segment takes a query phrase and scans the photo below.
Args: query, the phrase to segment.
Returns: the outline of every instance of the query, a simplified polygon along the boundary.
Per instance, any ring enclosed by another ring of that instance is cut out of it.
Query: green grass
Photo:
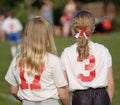
[[[91,38],[93,41],[103,44],[107,47],[108,47],[111,53],[113,60],[113,69],[115,84],[115,91],[113,100],[113,104],[111,105],[120,105],[120,98],[119,100],[120,92],[120,82],[119,84],[120,78],[120,55],[119,57],[120,51],[120,32],[114,32],[116,33],[101,35],[93,35]],[[4,42],[0,42],[0,105],[21,105],[20,101],[19,103],[14,97],[13,98],[10,92],[9,84],[4,80],[4,77],[7,71],[9,65],[12,59],[10,53],[10,47],[8,42],[6,41]],[[65,38],[59,37],[55,37],[55,41],[57,48],[59,57],[64,48],[74,43],[75,41],[76,40],[72,37]]]

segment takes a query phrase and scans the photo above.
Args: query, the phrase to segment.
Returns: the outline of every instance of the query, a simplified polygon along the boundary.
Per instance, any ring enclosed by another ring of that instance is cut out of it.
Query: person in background
[[[6,17],[3,23],[2,28],[2,29],[5,33],[7,36],[9,43],[10,41],[11,49],[11,53],[12,57],[15,57],[18,52],[19,52],[20,48],[21,36],[21,32],[23,28],[23,27],[20,21],[15,17],[14,16],[14,12],[15,11],[12,10],[8,11],[7,15],[7,19]]]
[[[4,41],[6,38],[6,36],[2,28],[3,22],[5,18],[5,14],[2,12],[0,12],[0,41]]]
[[[103,18],[101,24],[102,24],[103,32],[110,32],[114,31],[115,28],[114,23],[116,14],[116,10],[115,6],[113,2],[108,0],[105,0],[104,3],[104,7]]]
[[[62,33],[63,37],[67,37],[71,35],[70,34],[72,33],[71,25],[71,21],[73,13],[74,12],[76,11],[76,5],[74,1],[72,0],[68,0],[64,8],[64,10],[62,16],[60,17],[60,21],[62,28]]]
[[[110,0],[104,0],[103,3],[103,9],[102,7],[103,11],[99,20],[98,24],[96,24],[95,32],[106,33],[107,32],[108,33],[116,31],[115,30],[115,24],[116,10],[114,2],[113,2]]]
[[[40,16],[36,16],[36,17],[29,21],[25,29],[25,34],[22,41],[21,50],[18,55],[14,58],[10,65],[7,73],[6,74],[5,79],[11,86],[11,93],[18,99],[22,101],[22,105],[60,105],[59,100],[60,99],[63,104],[64,105],[69,105],[69,100],[67,88],[66,88],[68,84],[61,66],[60,58],[56,55],[56,50],[55,43],[53,37],[53,33],[52,24],[51,24],[44,18]]]
[[[72,93],[73,91],[72,101],[72,105],[111,105],[114,92],[114,82],[112,66],[112,58],[110,53],[108,49],[104,45],[97,43],[96,43],[91,40],[90,41],[90,37],[93,33],[95,28],[95,18],[90,12],[82,10],[80,12],[80,10],[76,12],[75,11],[72,22],[73,29],[75,33],[76,43],[72,45],[69,47],[65,48],[61,55],[61,59],[62,65],[65,71],[66,75],[67,79],[68,78],[69,89]]]
[[[49,22],[53,24],[54,23],[53,14],[53,3],[49,0],[43,0],[43,4],[40,11],[40,15],[47,19]]]

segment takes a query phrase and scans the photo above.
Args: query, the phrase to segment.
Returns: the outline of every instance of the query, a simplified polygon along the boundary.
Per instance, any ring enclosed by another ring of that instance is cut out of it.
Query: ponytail
[[[84,37],[80,37],[78,38],[77,39],[77,48],[78,56],[79,56],[81,61],[82,61],[86,58],[88,57],[89,53],[88,39],[87,39]]]
[[[88,38],[92,33],[94,29],[95,25],[95,19],[94,17],[90,12],[86,11],[78,11],[77,13],[73,18],[72,27],[73,25],[73,30],[74,30],[76,34],[75,36],[77,39],[77,49],[76,49],[78,53],[78,55],[81,61],[82,61],[88,57],[89,53],[89,46],[88,44],[89,38]]]
[[[85,29],[86,28],[82,27],[79,33],[78,32],[75,36],[77,39],[77,51],[81,61],[85,60],[84,59],[88,57],[89,51],[88,40],[88,36],[89,38],[90,34],[85,33]]]

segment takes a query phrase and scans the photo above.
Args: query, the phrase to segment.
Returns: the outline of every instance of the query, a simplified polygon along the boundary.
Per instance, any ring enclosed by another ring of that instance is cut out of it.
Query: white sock
[[[12,57],[15,57],[17,50],[15,46],[13,46],[12,45],[11,50]]]
[[[21,49],[21,47],[19,43],[17,46],[17,53],[19,53]]]

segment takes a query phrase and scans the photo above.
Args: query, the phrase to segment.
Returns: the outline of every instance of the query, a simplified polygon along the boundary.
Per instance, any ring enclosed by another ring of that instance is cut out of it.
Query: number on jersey
[[[21,84],[20,85],[21,89],[28,89],[30,87],[31,90],[36,89],[41,89],[41,84],[39,83],[41,76],[41,74],[37,75],[34,76],[34,79],[32,83],[30,84],[27,83],[25,79],[24,74],[25,74],[23,68],[23,64],[21,63],[19,64],[20,70],[20,74]],[[42,68],[42,73],[44,69],[45,68]]]
[[[95,67],[94,69],[95,63],[95,57],[94,56],[90,54],[88,57],[89,61],[89,64],[85,64],[84,67],[85,72],[86,70],[89,71],[89,76],[86,76],[83,74],[82,73],[78,74],[78,77],[81,81],[86,82],[90,82],[95,78],[96,72]],[[80,57],[78,57],[77,60],[77,62],[81,62]]]

